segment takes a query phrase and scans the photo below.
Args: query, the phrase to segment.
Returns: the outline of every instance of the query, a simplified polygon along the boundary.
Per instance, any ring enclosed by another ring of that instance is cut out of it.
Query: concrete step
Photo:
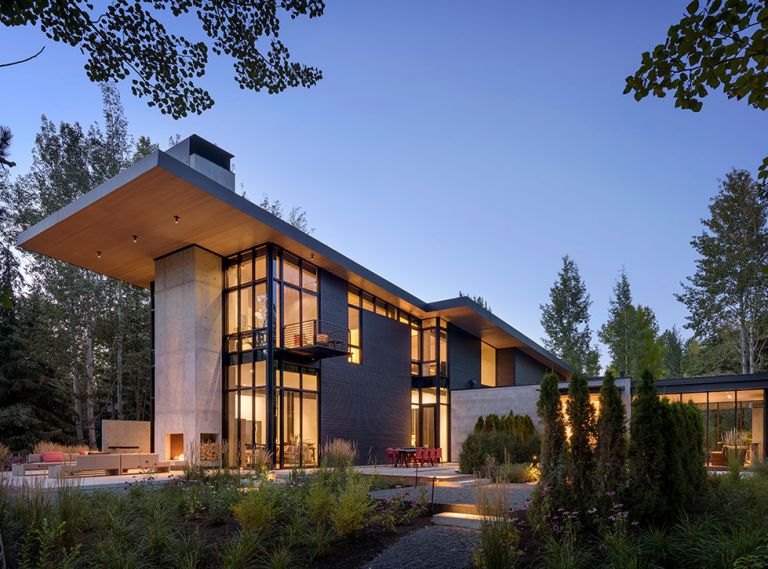
[[[452,477],[454,478],[440,480],[436,482],[436,486],[460,488],[463,487],[469,487],[487,484],[490,483],[490,479],[479,478],[469,475],[463,475],[460,477]]]
[[[439,525],[479,530],[483,519],[482,516],[475,514],[452,512],[444,512],[433,516],[432,520],[434,524]]]

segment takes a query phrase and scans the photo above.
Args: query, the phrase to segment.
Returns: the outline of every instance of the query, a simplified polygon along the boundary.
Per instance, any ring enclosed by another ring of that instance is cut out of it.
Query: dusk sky
[[[565,253],[577,260],[592,297],[592,326],[595,332],[606,319],[611,288],[622,265],[629,274],[635,301],[653,307],[662,329],[685,324],[686,309],[672,296],[695,267],[691,241],[722,176],[733,167],[754,171],[767,151],[766,115],[718,94],[708,97],[700,114],[677,110],[672,99],[635,101],[623,92],[625,77],[636,69],[642,52],[659,43],[688,2],[496,2],[331,0],[323,18],[284,23],[282,37],[296,60],[322,68],[325,77],[316,88],[271,95],[241,91],[233,81],[231,60],[212,56],[204,83],[216,101],[213,110],[177,122],[132,96],[126,84],[120,86],[132,134],[149,136],[165,149],[170,136],[197,133],[235,154],[236,178],[253,202],[264,194],[306,209],[316,237],[426,301],[456,296],[459,290],[485,297],[496,314],[536,340],[541,340],[540,311]],[[44,44],[47,50],[33,62],[0,71],[2,122],[15,132],[12,157],[25,172],[42,113],[52,120],[88,123],[101,119],[100,92],[86,77],[79,51],[50,41],[34,29],[3,29],[1,42],[4,61],[29,56]],[[195,34],[194,26],[168,19],[169,30]]]

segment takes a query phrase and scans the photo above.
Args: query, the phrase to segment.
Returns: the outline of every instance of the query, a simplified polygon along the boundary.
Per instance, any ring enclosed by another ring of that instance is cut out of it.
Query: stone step
[[[450,512],[444,512],[433,516],[432,520],[434,524],[439,525],[479,530],[481,527],[483,517],[477,514]]]

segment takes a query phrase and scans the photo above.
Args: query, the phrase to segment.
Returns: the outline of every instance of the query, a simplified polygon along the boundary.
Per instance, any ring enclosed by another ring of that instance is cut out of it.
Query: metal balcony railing
[[[311,320],[299,323],[289,324],[283,327],[282,348],[285,350],[308,354],[317,357],[329,357],[345,355],[349,353],[348,347],[349,333],[348,329],[336,326],[317,320]]]

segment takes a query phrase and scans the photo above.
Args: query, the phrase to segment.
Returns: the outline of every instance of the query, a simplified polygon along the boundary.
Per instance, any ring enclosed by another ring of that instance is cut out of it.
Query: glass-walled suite
[[[672,401],[693,402],[700,410],[705,427],[704,441],[707,465],[712,468],[723,468],[728,466],[732,460],[738,461],[742,466],[750,466],[756,462],[760,462],[765,455],[764,425],[765,417],[765,408],[764,391],[761,389],[750,390],[707,391],[703,392],[661,395]]]
[[[307,323],[317,323],[319,319],[319,285],[317,267],[296,256],[272,246],[262,246],[247,250],[225,260],[224,323],[224,356],[225,424],[229,463],[250,467],[258,451],[271,451],[278,466],[306,466],[318,464],[320,378],[318,370],[309,365],[290,365],[285,350],[306,344]]]

